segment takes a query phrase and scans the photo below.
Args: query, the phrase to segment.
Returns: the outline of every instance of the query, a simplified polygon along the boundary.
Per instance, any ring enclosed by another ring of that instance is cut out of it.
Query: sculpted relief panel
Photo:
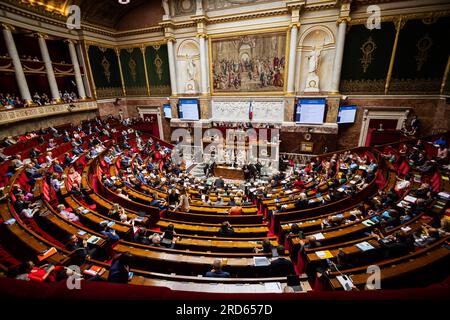
[[[240,6],[251,5],[261,3],[265,3],[273,1],[274,0],[205,0],[205,7],[207,11],[217,10],[231,8]]]
[[[212,119],[215,121],[237,121],[248,122],[250,119],[249,115],[250,113],[250,108],[252,108],[252,121],[257,122],[267,122],[269,118],[271,122],[282,122],[284,118],[284,101],[248,101],[212,101]]]
[[[230,121],[249,121],[249,101],[212,101],[212,116],[213,120]]]

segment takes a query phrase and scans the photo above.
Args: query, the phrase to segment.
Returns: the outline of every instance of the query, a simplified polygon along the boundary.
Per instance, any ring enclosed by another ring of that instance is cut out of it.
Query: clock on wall
[[[312,137],[313,136],[309,133],[305,133],[304,135],[304,139],[307,141],[310,141]]]

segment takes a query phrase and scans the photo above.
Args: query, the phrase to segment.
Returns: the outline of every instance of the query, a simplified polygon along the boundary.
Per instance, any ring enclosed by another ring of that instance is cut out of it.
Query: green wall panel
[[[157,95],[170,94],[171,90],[170,85],[170,80],[169,61],[168,56],[167,45],[155,45],[146,47],[145,54],[147,66],[150,89],[151,95]]]
[[[341,78],[341,86],[340,90],[343,92],[358,92],[381,93],[384,91],[384,87],[392,52],[396,30],[393,22],[383,22],[380,29],[367,29],[365,25],[355,25],[351,26],[346,36]]]
[[[123,96],[120,72],[117,56],[115,50],[111,48],[104,48],[94,45],[90,45],[88,51],[89,59],[96,88],[98,98],[106,98],[118,96]]]
[[[450,44],[448,36],[442,31],[450,29],[450,17],[443,17],[433,21],[425,21],[421,19],[407,21],[402,29],[400,33],[396,57],[394,65],[390,90],[391,93],[405,93],[410,92],[433,93],[439,93],[442,80],[450,50]]]
[[[137,96],[147,95],[147,88],[145,76],[145,70],[143,57],[140,48],[121,49],[120,56],[122,69],[126,90],[127,96],[139,95]]]

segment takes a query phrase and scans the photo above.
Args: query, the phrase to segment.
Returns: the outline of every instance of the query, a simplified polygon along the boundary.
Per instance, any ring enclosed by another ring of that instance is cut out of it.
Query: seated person
[[[262,243],[262,247],[261,248],[257,247],[254,248],[255,253],[272,253],[272,249],[273,247],[269,239],[264,239]]]
[[[228,278],[230,277],[230,273],[227,272],[222,270],[222,260],[220,259],[215,259],[213,263],[213,269],[205,274],[205,277],[218,278]]]
[[[271,261],[270,265],[271,273],[272,276],[286,276],[290,275],[295,274],[295,271],[293,263],[289,260],[285,258],[284,259],[285,253],[285,249],[283,245],[279,245],[277,248],[277,252],[279,257]]]
[[[242,207],[240,205],[236,205],[232,207],[231,207],[228,212],[229,215],[242,215],[243,211]]]
[[[173,224],[169,224],[166,229],[163,233],[161,237],[161,244],[162,244],[167,247],[172,248],[174,248],[176,241],[176,237],[175,239],[176,233],[174,229],[174,225]]]
[[[145,245],[149,245],[150,244],[150,240],[149,239],[146,235],[146,230],[144,227],[140,227],[138,230],[138,231],[134,236],[134,241],[141,244]]]
[[[125,252],[114,258],[111,265],[108,276],[108,282],[121,283],[127,283],[131,281],[130,266],[133,256],[129,252]]]
[[[18,275],[14,278],[18,280],[31,281],[35,281],[42,282],[46,281],[55,268],[53,265],[49,265],[47,264],[40,267],[35,266],[35,265],[32,261],[28,261],[21,264],[17,271]]]
[[[234,234],[234,229],[228,221],[224,221],[226,222],[223,222],[219,230],[219,235],[224,237],[229,236],[233,236]]]
[[[73,252],[73,263],[77,265],[83,264],[86,260],[91,258],[95,258],[97,254],[97,248],[89,248],[88,243],[86,237],[80,242],[76,235],[69,236],[69,240],[66,245],[66,249]]]
[[[64,204],[61,204],[57,206],[58,211],[61,216],[66,219],[70,221],[75,222],[79,221],[79,219],[77,215],[72,212],[67,211]]]
[[[120,238],[116,233],[115,230],[108,227],[107,223],[102,223],[101,225],[102,229],[100,233],[108,237],[110,241],[115,242],[121,239]]]
[[[152,199],[149,205],[153,207],[156,207],[160,209],[158,210],[167,210],[168,206],[166,201],[158,199],[158,197],[156,193],[152,193]]]

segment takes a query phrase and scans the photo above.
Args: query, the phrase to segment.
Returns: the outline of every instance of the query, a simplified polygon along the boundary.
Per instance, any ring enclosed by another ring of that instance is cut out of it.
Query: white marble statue
[[[162,7],[164,11],[164,15],[168,17],[170,17],[169,0],[162,0]]]
[[[186,56],[187,64],[187,72],[188,80],[190,81],[194,80],[195,74],[195,65],[193,61],[192,57],[187,54]]]
[[[315,45],[314,48],[310,55],[308,57],[308,72],[304,92],[319,92],[319,82],[320,80],[318,74],[319,65],[319,61],[321,53],[323,46],[319,48]]]
[[[318,64],[321,53],[322,50],[317,48],[315,45],[314,49],[311,54],[308,58],[308,72],[317,74],[318,68]]]
[[[203,11],[203,5],[202,0],[196,0],[196,10],[199,11]]]

